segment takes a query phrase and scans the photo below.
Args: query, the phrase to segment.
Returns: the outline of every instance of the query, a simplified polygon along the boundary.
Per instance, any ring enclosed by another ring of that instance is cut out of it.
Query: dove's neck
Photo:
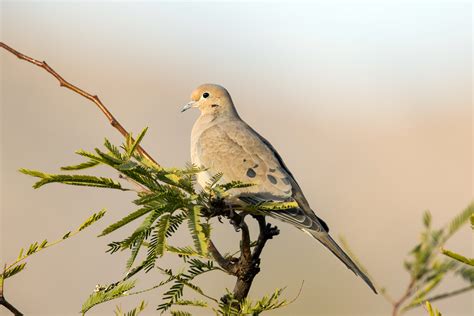
[[[230,121],[236,121],[236,120],[240,121],[242,120],[233,106],[228,108],[224,111],[216,112],[202,112],[195,122],[192,131],[191,135],[191,139],[193,143],[197,141],[202,133],[213,126],[221,124],[225,124]]]
[[[215,114],[217,113],[201,113],[201,114],[198,118],[195,123],[195,126],[200,126],[201,129],[204,130],[214,125],[236,120],[241,120],[241,119],[235,110],[232,112]]]
[[[214,108],[211,108],[211,110],[201,111],[198,121],[202,124],[205,123],[212,123],[214,124],[231,120],[241,120],[232,102],[225,102],[221,104]]]

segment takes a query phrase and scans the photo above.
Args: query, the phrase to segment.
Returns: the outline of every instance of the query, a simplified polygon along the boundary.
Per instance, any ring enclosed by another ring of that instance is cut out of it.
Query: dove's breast
[[[223,176],[221,182],[240,181],[246,183],[253,183],[256,185],[243,189],[234,189],[233,194],[256,193],[268,199],[285,199],[292,196],[292,187],[289,174],[285,170],[276,157],[274,151],[266,145],[252,129],[244,122],[240,120],[214,121],[206,121],[200,118],[193,127],[191,139],[191,159],[194,164],[208,168],[206,172],[198,173],[198,183],[204,187],[211,177],[217,173],[222,172]]]

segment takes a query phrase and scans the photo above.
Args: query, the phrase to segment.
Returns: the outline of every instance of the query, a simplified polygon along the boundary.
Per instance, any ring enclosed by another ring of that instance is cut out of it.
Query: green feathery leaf
[[[246,298],[241,304],[241,313],[244,315],[258,315],[262,312],[280,308],[288,305],[287,300],[279,300],[279,298],[283,290],[284,289],[276,289],[274,293],[269,296],[265,296],[254,304]]]
[[[446,249],[442,249],[442,253],[445,255],[450,257],[458,261],[466,264],[472,266],[474,266],[474,258],[468,258],[464,256]]]
[[[206,184],[206,189],[209,189],[207,190],[214,188],[217,184],[222,178],[224,173],[220,172],[218,173],[217,173],[208,180]]]
[[[433,308],[431,304],[429,303],[431,302],[426,301],[425,304],[426,309],[428,312],[430,316],[442,316],[442,314],[435,308]]]
[[[141,301],[141,303],[135,308],[134,309],[124,313],[120,306],[116,306],[116,308],[114,312],[115,314],[115,316],[136,316],[140,314],[146,307],[147,305],[145,301]]]
[[[140,166],[135,162],[131,160],[129,160],[117,166],[117,169],[121,171],[128,171],[136,169],[136,168]]]
[[[61,170],[68,171],[77,170],[81,170],[94,167],[100,164],[100,162],[96,160],[89,160],[89,161],[75,165],[73,165],[61,167]]]
[[[188,211],[188,224],[194,243],[197,252],[205,256],[207,255],[207,239],[204,233],[200,220],[200,212],[202,207],[197,205],[193,205]]]
[[[190,266],[187,272],[184,276],[186,279],[191,280],[198,276],[208,272],[210,272],[218,269],[218,268],[214,266],[213,261],[209,260],[205,262],[202,261],[196,258],[193,258],[188,261]]]
[[[109,151],[111,155],[117,159],[118,159],[122,160],[123,158],[118,147],[114,145],[106,138],[105,137],[104,143],[104,147],[106,147]]]
[[[167,213],[165,214],[159,218],[158,223],[156,227],[156,243],[155,254],[161,257],[164,253],[166,244],[166,234],[169,227],[170,220],[171,214]]]
[[[105,215],[106,211],[107,210],[103,209],[102,210],[96,213],[95,213],[86,220],[78,229],[78,231],[80,231],[88,227],[99,220]]]
[[[119,282],[111,286],[94,291],[84,303],[80,312],[84,314],[88,311],[93,307],[97,305],[116,298],[126,296],[128,291],[135,287],[136,280],[130,281]]]
[[[95,148],[95,152],[101,157],[103,163],[115,168],[125,162],[126,161],[120,158],[116,158],[114,154],[112,153],[106,153],[97,148]]]
[[[37,171],[26,169],[20,169],[19,171],[25,174],[40,178],[42,179],[35,183],[32,187],[36,189],[46,184],[53,183],[61,183],[70,185],[85,186],[97,187],[117,189],[125,191],[129,189],[122,188],[121,184],[109,178],[98,177],[85,175],[68,175],[48,174]]]
[[[146,237],[146,233],[140,233],[131,245],[131,254],[129,258],[126,263],[126,268],[128,269],[132,267],[144,241]]]
[[[89,158],[91,160],[97,161],[97,162],[101,163],[105,163],[101,157],[96,155],[93,153],[86,151],[82,150],[77,150],[76,153],[77,154],[84,157]]]
[[[165,211],[164,207],[163,208],[155,209],[147,216],[136,230],[131,235],[121,242],[121,246],[123,250],[131,246],[137,240],[143,235],[147,238],[151,230],[153,225],[157,218],[162,215]]]
[[[429,228],[431,226],[431,222],[432,218],[431,213],[429,211],[425,211],[423,215],[423,223],[426,228]]]
[[[456,272],[457,275],[461,276],[464,280],[472,285],[474,285],[474,268],[464,265],[463,266],[459,268]]]
[[[166,233],[166,237],[171,237],[177,230],[183,222],[187,217],[185,214],[177,214],[179,215],[174,215],[170,217],[170,221],[168,229]]]
[[[152,203],[155,203],[162,204],[167,192],[167,191],[162,190],[164,191],[153,192],[149,193],[148,192],[144,193],[140,193],[139,198],[133,201],[134,204],[139,205],[144,205]]]
[[[192,314],[188,312],[184,311],[175,310],[171,310],[170,312],[172,316],[192,316]]]
[[[99,236],[103,236],[108,234],[120,228],[138,218],[152,211],[152,209],[150,208],[141,208],[131,213],[117,222],[105,228]]]
[[[149,243],[148,248],[148,253],[144,265],[147,272],[152,269],[155,265],[156,260],[158,256],[163,256],[166,248],[166,235],[169,225],[171,214],[169,213],[165,213],[158,219],[158,223],[155,228]]]
[[[130,158],[131,157],[136,149],[137,148],[144,137],[148,129],[148,127],[142,130],[142,131],[134,142],[132,142],[130,146],[127,149],[127,154]]]
[[[447,228],[447,232],[445,237],[444,240],[446,240],[454,234],[461,226],[467,222],[474,213],[474,202],[471,202],[467,207],[450,222]]]
[[[186,306],[201,307],[207,307],[208,305],[208,303],[204,301],[200,300],[185,300],[179,299],[173,304],[176,305]]]
[[[133,232],[131,236],[130,236],[120,243],[123,250],[127,247],[131,247],[132,251],[131,250],[131,255],[126,264],[127,269],[131,268],[144,241],[149,235],[152,229],[152,226],[158,217],[162,215],[165,209],[157,209],[148,215],[139,227]]]
[[[5,271],[1,274],[0,273],[0,278],[6,279],[20,272],[25,268],[26,264],[27,263],[20,263]]]
[[[201,254],[196,251],[191,247],[190,246],[180,247],[176,247],[168,245],[166,245],[166,250],[173,253],[177,254],[177,255],[189,257],[190,256],[201,256]]]

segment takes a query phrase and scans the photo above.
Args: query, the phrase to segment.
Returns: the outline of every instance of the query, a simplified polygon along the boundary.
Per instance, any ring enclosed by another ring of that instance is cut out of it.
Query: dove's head
[[[227,90],[223,87],[215,84],[203,84],[198,87],[192,92],[191,97],[191,101],[183,107],[182,112],[183,112],[191,108],[198,108],[201,112],[202,115],[208,114],[216,116],[233,115],[237,115],[237,113],[234,106],[230,95]]]

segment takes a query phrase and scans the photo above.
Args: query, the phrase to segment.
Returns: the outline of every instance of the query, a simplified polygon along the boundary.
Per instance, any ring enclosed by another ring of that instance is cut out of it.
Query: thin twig
[[[295,302],[300,296],[302,292],[304,284],[304,279],[301,283],[299,290],[296,296],[285,305],[286,306],[291,304]]]
[[[412,278],[404,293],[401,298],[394,302],[393,306],[392,315],[393,316],[398,316],[400,308],[405,301],[412,295],[414,287],[416,282],[415,278]]]
[[[38,60],[23,54],[2,42],[0,42],[0,47],[1,47],[13,54],[20,59],[28,62],[42,68],[53,76],[58,80],[61,87],[64,87],[82,96],[96,104],[96,105],[106,117],[112,126],[115,128],[126,138],[130,136],[126,130],[101,101],[97,95],[93,95],[74,85],[68,82],[44,61],[40,61]],[[158,166],[160,165],[139,145],[136,150],[143,156],[154,163]]]
[[[27,254],[23,256],[18,258],[8,266],[6,264],[6,270],[4,271],[7,271],[11,269],[18,264],[24,261],[28,258],[39,253],[40,252],[46,249],[54,246],[66,240],[68,240],[78,234],[82,231],[82,225],[77,228],[77,229],[73,231],[69,231],[66,238],[63,237],[56,240],[50,243],[48,243],[41,248],[38,249],[30,254]]]
[[[181,281],[182,285],[183,284],[197,293],[203,296],[204,297],[209,299],[217,303],[219,303],[219,301],[215,298],[204,293],[191,284],[190,282],[172,274],[165,269],[158,267],[157,267],[161,272],[176,280]]]

